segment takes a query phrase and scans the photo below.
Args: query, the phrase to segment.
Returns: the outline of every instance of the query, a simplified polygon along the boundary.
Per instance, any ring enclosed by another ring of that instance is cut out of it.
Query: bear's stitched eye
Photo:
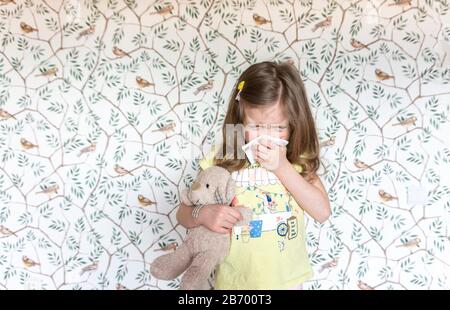
[[[209,188],[209,184],[206,184],[206,188]]]

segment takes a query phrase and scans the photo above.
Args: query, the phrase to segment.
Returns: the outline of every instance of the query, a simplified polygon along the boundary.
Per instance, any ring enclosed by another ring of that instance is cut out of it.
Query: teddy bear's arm
[[[249,208],[241,205],[239,206],[238,206],[233,207],[242,214],[243,219],[235,224],[237,226],[243,226],[248,225],[252,218],[253,211]]]

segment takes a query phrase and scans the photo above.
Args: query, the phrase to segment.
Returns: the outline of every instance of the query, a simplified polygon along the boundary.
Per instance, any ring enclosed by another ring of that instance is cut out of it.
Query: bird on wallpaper
[[[43,191],[36,192],[36,194],[49,194],[49,195],[53,193],[57,194],[59,189],[59,185],[55,184],[55,185],[50,186],[42,190]]]
[[[23,255],[22,260],[25,266],[28,268],[40,265],[39,263],[33,260],[25,255]]]
[[[114,166],[114,170],[120,175],[122,176],[128,174],[132,175],[133,177],[133,174],[128,170],[123,167],[118,165],[119,164],[115,164]]]
[[[403,120],[398,123],[393,124],[392,126],[399,126],[399,125],[403,126],[416,125],[417,117],[413,116],[408,118],[407,118]]]
[[[392,79],[394,79],[394,76],[390,75],[386,73],[380,69],[377,68],[375,71],[375,74],[378,80],[382,81]]]
[[[96,143],[91,143],[91,144],[81,149],[78,155],[79,158],[81,155],[85,153],[94,152],[96,149]]]
[[[292,66],[295,66],[295,61],[292,59],[290,58],[286,60],[283,62]]]
[[[173,242],[161,248],[154,250],[157,251],[169,251],[174,250],[178,247],[178,243],[177,242]]]
[[[113,49],[113,54],[119,57],[121,57],[128,56],[126,57],[132,58],[130,54],[129,54],[123,50],[116,46],[114,46]]]
[[[90,264],[85,266],[86,267],[83,267],[80,273],[80,276],[87,272],[95,270],[98,268],[98,262],[94,262]]]
[[[37,33],[38,29],[37,28],[33,28],[33,27],[24,22],[21,22],[20,25],[20,27],[24,33],[30,33],[36,31]]]
[[[375,170],[369,166],[369,165],[364,162],[357,159],[354,160],[354,164],[357,168],[364,169],[362,170],[366,169]]]
[[[116,290],[129,290],[127,287],[119,283],[117,283],[116,286]]]
[[[369,45],[366,45],[359,41],[353,38],[352,37],[350,44],[351,42],[352,47],[354,47],[354,48],[359,50],[360,49],[366,48],[366,49],[370,50],[368,46]]]
[[[0,109],[0,118],[4,119],[8,119],[10,118],[17,119],[12,114],[5,110],[1,108]]]
[[[13,0],[0,0],[0,6],[6,5],[10,3],[15,4],[17,3]]]
[[[294,68],[298,73],[299,71],[296,65],[294,60],[290,58],[286,60],[281,63],[286,64],[287,64],[293,67],[294,67]]]
[[[38,148],[38,145],[34,144],[26,139],[22,137],[20,140],[20,142],[23,148],[27,150],[30,149],[34,148]]]
[[[262,16],[261,16],[258,14],[254,13],[253,15],[253,19],[255,23],[255,24],[260,26],[268,23],[271,23],[271,21]]]
[[[214,81],[212,80],[208,80],[207,83],[204,84],[199,86],[194,92],[194,95],[198,95],[199,93],[203,91],[207,91],[212,89],[214,85],[213,86]]]
[[[324,271],[326,269],[330,269],[336,267],[338,264],[338,259],[336,258],[332,258],[334,259],[328,262],[323,264],[320,269],[319,272],[320,273]]]
[[[138,196],[138,200],[141,206],[145,207],[148,206],[156,204],[156,202],[151,200],[140,194]]]
[[[166,134],[170,132],[174,132],[175,126],[176,128],[176,123],[172,122],[172,123],[167,124],[157,129],[151,131],[154,132],[160,131],[165,133],[167,133]]]
[[[329,27],[332,23],[332,16],[327,16],[325,19],[320,22],[319,22],[316,24],[314,26],[312,30],[314,32],[320,28],[324,28]]]
[[[95,25],[91,25],[91,26],[84,30],[80,32],[77,38],[77,40],[81,39],[83,37],[88,36],[94,33],[95,31]]]
[[[394,3],[389,4],[388,6],[411,6],[412,4],[412,0],[394,0]]]
[[[157,14],[164,16],[168,14],[172,14],[173,9],[174,11],[174,6],[171,4],[169,4],[159,9],[158,8],[156,12],[151,12],[150,15]]]
[[[58,72],[58,68],[56,67],[51,67],[53,68],[45,69],[39,74],[34,75],[37,77],[39,76],[43,76],[48,77],[54,75],[52,76],[56,76],[57,72]]]
[[[383,201],[388,202],[394,200],[398,200],[398,198],[388,193],[381,189],[378,192],[380,197]]]
[[[359,279],[357,285],[359,289],[364,290],[374,290],[374,288],[370,286],[366,283],[360,280]]]
[[[140,76],[136,76],[135,81],[136,79],[136,82],[140,88],[150,87],[151,86],[155,86],[155,84],[148,81]]]
[[[335,138],[336,138],[333,134],[329,139],[322,141],[320,144],[321,147],[326,147],[333,146],[335,143]]]
[[[8,236],[12,235],[17,236],[15,233],[8,228],[2,225],[0,225],[0,234],[5,235],[3,236]]]
[[[407,241],[401,244],[396,246],[397,248],[402,247],[409,248],[420,247],[420,245],[421,239],[417,237],[409,241]]]

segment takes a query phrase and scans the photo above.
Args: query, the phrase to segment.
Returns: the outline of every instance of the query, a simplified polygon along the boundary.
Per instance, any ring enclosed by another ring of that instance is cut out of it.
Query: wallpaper
[[[146,1],[136,0],[0,0],[0,289],[177,289],[180,280],[159,281],[148,273],[152,260],[183,240],[186,231],[175,219],[181,191],[192,183],[199,170],[198,161],[215,143],[223,122],[228,99],[239,74],[251,64],[262,61],[292,61],[303,78],[321,142],[320,176],[328,192],[333,214],[323,225],[307,217],[307,246],[315,277],[303,285],[307,289],[449,289],[450,263],[450,188],[449,114],[450,110],[450,5],[448,0],[310,0],[290,1],[222,0]]]

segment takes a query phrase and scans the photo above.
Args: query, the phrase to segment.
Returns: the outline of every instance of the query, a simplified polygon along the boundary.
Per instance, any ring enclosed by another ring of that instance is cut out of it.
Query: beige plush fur
[[[189,229],[184,242],[172,253],[161,256],[155,259],[151,265],[151,274],[158,279],[167,280],[172,280],[184,273],[181,279],[180,289],[184,290],[207,289],[209,288],[208,278],[214,270],[223,260],[229,254],[230,240],[230,235],[213,232],[201,225],[194,228]],[[210,204],[222,204],[229,205],[235,195],[235,184],[229,172],[225,169],[217,166],[214,166],[200,172],[196,180],[189,189],[182,191],[182,202],[191,206],[201,204],[205,205]],[[252,217],[252,210],[245,207],[236,206],[243,216],[243,220],[234,225],[241,226],[248,225]]]

